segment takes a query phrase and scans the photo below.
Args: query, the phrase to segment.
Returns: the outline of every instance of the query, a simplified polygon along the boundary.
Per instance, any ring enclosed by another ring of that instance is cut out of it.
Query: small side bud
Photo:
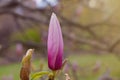
[[[65,59],[63,62],[61,70],[63,70],[63,69],[65,66],[68,60],[69,59]]]
[[[68,74],[67,73],[65,74],[66,80],[71,80]]]
[[[31,67],[31,58],[34,51],[34,49],[29,49],[24,57],[23,56],[22,63],[22,67],[20,72],[20,76],[21,80],[29,80],[29,78]]]

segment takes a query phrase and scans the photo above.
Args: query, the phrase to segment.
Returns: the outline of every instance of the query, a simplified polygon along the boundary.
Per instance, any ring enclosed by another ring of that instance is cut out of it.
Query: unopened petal
[[[49,28],[48,39],[48,64],[50,69],[57,69],[61,67],[62,63],[63,49],[63,41],[62,34],[59,22],[55,14],[53,13],[51,17]]]

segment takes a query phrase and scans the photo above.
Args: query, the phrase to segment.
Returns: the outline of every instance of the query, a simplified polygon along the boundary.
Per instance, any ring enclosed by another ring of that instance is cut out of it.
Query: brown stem
[[[48,80],[55,80],[55,71],[53,71],[53,73],[48,76]]]
[[[48,80],[56,80],[54,78],[56,77],[52,76],[49,76]]]

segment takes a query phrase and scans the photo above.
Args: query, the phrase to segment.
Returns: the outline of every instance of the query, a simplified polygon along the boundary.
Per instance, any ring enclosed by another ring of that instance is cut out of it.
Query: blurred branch
[[[1,16],[3,13],[3,15],[8,14],[16,17],[21,19],[30,20],[34,22],[43,23],[41,24],[46,24],[46,22],[45,22],[41,19],[37,19],[33,17],[23,15],[13,12],[9,10],[10,11],[4,10],[6,11],[0,11]]]
[[[118,39],[114,44],[109,47],[109,51],[112,52],[113,52],[116,47],[116,46],[120,44],[120,39]]]
[[[82,25],[78,23],[73,22],[73,21],[66,18],[59,14],[57,15],[61,18],[59,19],[62,19],[63,22],[60,22],[69,26],[73,26],[79,28],[88,32],[94,37],[97,37],[95,33],[88,27]]]
[[[14,7],[18,5],[19,5],[18,2],[18,0],[0,0],[0,8],[9,8]]]
[[[93,39],[89,39],[81,37],[79,38],[75,36],[70,36],[69,33],[66,32],[65,34],[65,32],[63,33],[64,35],[67,39],[75,41],[75,42],[87,44],[93,47],[104,51],[107,50],[107,46],[108,48],[107,44],[104,44],[100,42]]]
[[[20,43],[25,46],[30,48],[41,49],[45,49],[42,47],[45,47],[45,45],[34,42],[29,41],[25,42],[18,40],[13,42],[14,43]]]

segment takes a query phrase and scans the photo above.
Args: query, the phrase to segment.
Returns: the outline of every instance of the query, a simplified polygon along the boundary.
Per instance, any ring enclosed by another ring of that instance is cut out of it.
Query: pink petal
[[[62,34],[59,22],[55,14],[53,12],[50,20],[49,30],[48,39],[48,62],[49,68],[53,69],[57,69],[61,67],[62,66],[62,62],[63,50],[63,41]]]

